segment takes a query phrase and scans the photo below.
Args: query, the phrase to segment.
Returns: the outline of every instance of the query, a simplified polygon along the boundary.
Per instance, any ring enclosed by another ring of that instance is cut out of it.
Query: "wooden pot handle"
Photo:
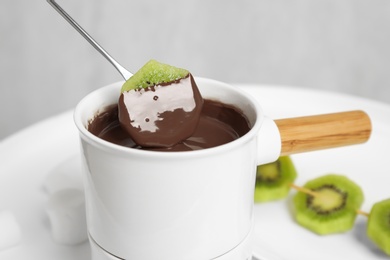
[[[343,146],[366,142],[369,138],[371,133],[371,122],[369,117],[364,111],[347,111],[349,112],[344,112],[320,115],[274,120],[280,132],[282,144],[281,155],[286,155]]]

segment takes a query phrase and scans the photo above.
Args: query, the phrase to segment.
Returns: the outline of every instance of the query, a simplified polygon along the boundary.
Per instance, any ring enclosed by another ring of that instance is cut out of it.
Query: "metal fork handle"
[[[122,66],[110,55],[81,27],[63,8],[57,4],[55,0],[47,0],[48,3],[67,21],[93,46],[96,50],[100,53],[115,67],[125,80],[129,79],[133,74],[126,69]]]

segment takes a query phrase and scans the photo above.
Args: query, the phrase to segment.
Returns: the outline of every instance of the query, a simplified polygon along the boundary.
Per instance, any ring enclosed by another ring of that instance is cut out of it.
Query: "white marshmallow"
[[[4,210],[0,212],[0,251],[14,246],[20,243],[21,239],[21,230],[19,224],[18,224],[14,215],[11,211],[7,210]]]
[[[51,225],[52,236],[55,242],[60,244],[73,245],[78,244],[87,240],[87,230],[85,208],[85,204],[84,193],[78,189],[63,189],[50,195],[47,205],[47,212]]]

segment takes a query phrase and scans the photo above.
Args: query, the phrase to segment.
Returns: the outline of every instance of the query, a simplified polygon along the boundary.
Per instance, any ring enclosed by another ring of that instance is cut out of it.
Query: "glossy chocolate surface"
[[[136,144],[126,131],[121,125],[118,119],[118,105],[115,104],[106,108],[89,123],[88,130],[93,134],[107,141],[124,146],[137,149],[161,151],[189,151],[209,148],[228,143],[246,134],[250,129],[248,121],[244,115],[235,107],[216,101],[205,99],[203,105],[198,124],[194,133],[183,141],[170,147],[142,147]]]

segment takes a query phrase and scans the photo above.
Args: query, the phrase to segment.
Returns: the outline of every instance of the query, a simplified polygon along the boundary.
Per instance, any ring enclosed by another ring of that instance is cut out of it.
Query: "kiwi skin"
[[[155,60],[150,60],[140,69],[131,77],[124,83],[121,89],[121,93],[136,89],[145,88],[157,85],[172,82],[186,77],[189,75],[189,71],[169,65],[161,63]]]
[[[344,199],[342,205],[332,210],[327,210],[323,212],[319,213],[318,209],[310,206],[310,202],[313,198],[313,196],[302,192],[297,192],[293,199],[295,219],[302,226],[318,234],[323,235],[346,232],[351,229],[354,225],[358,209],[360,208],[364,198],[362,190],[359,186],[345,176],[334,174],[330,174],[316,178],[310,181],[305,184],[304,187],[315,191],[320,189],[324,186],[330,189],[334,189],[341,194],[340,197]]]
[[[294,182],[297,176],[297,173],[293,162],[289,156],[280,156],[277,161],[264,165],[257,166],[256,181],[254,199],[255,202],[262,202],[273,201],[285,198],[288,194],[290,189],[290,184]]]
[[[381,201],[374,204],[370,212],[367,225],[367,236],[386,254],[390,256],[390,198],[385,200]]]

